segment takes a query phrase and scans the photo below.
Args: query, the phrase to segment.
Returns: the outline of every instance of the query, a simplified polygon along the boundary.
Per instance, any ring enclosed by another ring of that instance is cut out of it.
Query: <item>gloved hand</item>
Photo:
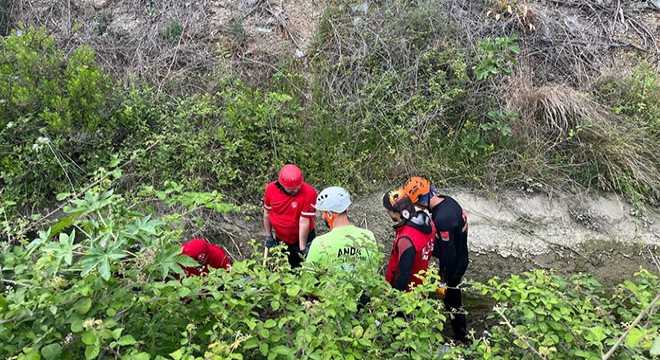
[[[277,243],[274,237],[272,236],[266,236],[264,243],[265,247],[270,248],[274,247]]]
[[[435,294],[440,296],[441,298],[445,298],[446,294],[447,287],[439,287],[435,289]]]
[[[310,248],[309,243],[304,250],[299,250],[300,255],[304,257],[306,257],[308,255],[309,249]]]
[[[442,282],[435,285],[437,285],[436,289],[431,293],[432,298],[433,297],[438,297],[442,299],[444,299],[446,295],[447,285],[446,283]]]

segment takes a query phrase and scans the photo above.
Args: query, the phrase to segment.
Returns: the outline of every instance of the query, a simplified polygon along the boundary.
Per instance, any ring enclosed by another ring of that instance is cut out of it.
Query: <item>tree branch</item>
[[[658,294],[650,304],[642,311],[628,328],[621,336],[618,340],[606,354],[602,358],[602,360],[606,360],[609,359],[623,342],[631,330],[633,328],[637,325],[646,314],[650,311],[655,311],[654,306],[657,301],[660,300],[660,294]]]
[[[515,335],[522,341],[536,354],[543,360],[548,360],[542,354],[527,341],[527,339],[516,331],[510,322],[503,313],[503,312],[502,308],[498,307],[497,306],[494,310],[501,316],[514,335]]]

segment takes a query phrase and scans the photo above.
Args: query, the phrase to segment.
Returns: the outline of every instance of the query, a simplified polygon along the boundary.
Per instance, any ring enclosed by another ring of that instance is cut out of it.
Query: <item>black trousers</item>
[[[286,251],[289,264],[293,268],[299,268],[304,260],[300,250],[299,243],[297,242],[293,245],[284,243],[287,247]],[[309,248],[313,240],[316,236],[315,229],[311,229],[309,233],[307,239],[307,247]]]
[[[463,312],[461,296],[461,290],[459,289],[448,287],[445,294],[444,303],[446,310],[451,312],[450,317],[451,325],[454,335],[454,339],[458,341],[465,341],[467,333],[466,315]],[[455,287],[459,284],[448,285],[449,286]]]

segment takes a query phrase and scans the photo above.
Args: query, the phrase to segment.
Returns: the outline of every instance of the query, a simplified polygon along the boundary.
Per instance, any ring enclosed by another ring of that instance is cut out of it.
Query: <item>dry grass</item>
[[[156,1],[140,0],[125,0],[109,2],[101,0],[84,2],[69,1],[65,2],[42,0],[18,0],[13,2],[10,12],[12,21],[10,26],[16,27],[19,22],[32,26],[45,26],[64,50],[69,51],[80,45],[89,45],[106,71],[116,79],[145,81],[159,90],[163,90],[172,81],[175,85],[167,89],[180,93],[205,90],[206,83],[200,75],[224,68],[224,59],[217,48],[211,47],[215,30],[207,19],[213,13],[212,2],[207,0],[188,2],[173,0]]]
[[[640,125],[616,116],[604,106],[589,99],[581,92],[564,85],[533,86],[530,73],[526,70],[512,77],[507,107],[519,114],[519,122],[513,126],[513,136],[520,152],[537,164],[534,168],[546,170],[563,166],[554,159],[561,155],[566,161],[565,166],[580,171],[588,168],[599,169],[595,179],[583,179],[583,183],[596,183],[600,189],[623,191],[629,193],[646,193],[651,196],[650,203],[660,199],[660,156],[657,150],[660,146],[659,139],[651,139]],[[545,162],[538,164],[540,158]]]

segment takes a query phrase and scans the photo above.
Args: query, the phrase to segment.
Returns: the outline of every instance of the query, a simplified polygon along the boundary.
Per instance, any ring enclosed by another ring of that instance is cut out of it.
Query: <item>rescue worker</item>
[[[268,249],[276,245],[281,241],[286,244],[287,248],[288,261],[292,268],[299,267],[309,248],[309,245],[315,237],[314,222],[316,211],[313,206],[316,200],[317,194],[316,190],[304,181],[302,172],[295,164],[287,164],[280,169],[278,179],[268,184],[265,189],[264,200],[263,223],[265,234],[264,244]]]
[[[428,180],[421,177],[412,177],[406,181],[404,187],[405,191],[415,205],[429,210],[437,231],[433,255],[439,259],[439,271],[442,281],[447,284],[444,301],[446,309],[454,312],[450,318],[455,340],[466,342],[466,316],[462,310],[461,292],[458,287],[469,264],[467,239],[468,235],[468,226],[467,217],[462,208],[456,200],[446,195],[436,195]]]
[[[351,203],[350,194],[342,187],[334,186],[325,189],[317,196],[315,207],[320,213],[331,231],[316,238],[307,255],[306,262],[311,263],[321,263],[338,262],[347,267],[351,267],[361,263],[376,269],[378,265],[378,250],[374,234],[369,230],[355,226],[349,221],[347,210]]]
[[[391,219],[397,224],[393,227],[396,234],[386,272],[386,280],[395,288],[402,291],[409,291],[414,287],[422,283],[428,267],[429,260],[432,255],[436,231],[433,223],[426,212],[416,210],[413,204],[402,188],[386,193],[383,198],[383,204]]]
[[[198,267],[187,267],[180,264],[186,276],[198,276],[209,271],[208,267],[229,269],[231,266],[231,261],[223,249],[213,244],[209,244],[206,240],[199,238],[195,238],[186,243],[182,244],[182,250],[181,255],[186,255],[197,261],[201,265]]]

